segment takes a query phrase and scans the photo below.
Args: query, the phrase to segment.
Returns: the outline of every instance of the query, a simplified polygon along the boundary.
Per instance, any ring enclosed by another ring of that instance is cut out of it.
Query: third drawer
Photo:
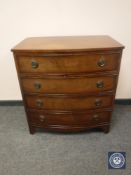
[[[44,96],[46,97],[39,95],[25,95],[25,100],[28,108],[42,109],[53,110],[72,110],[95,109],[103,107],[108,107],[112,106],[113,98],[114,97],[110,95],[104,96],[86,96],[70,97],[55,96],[57,97],[51,96]]]

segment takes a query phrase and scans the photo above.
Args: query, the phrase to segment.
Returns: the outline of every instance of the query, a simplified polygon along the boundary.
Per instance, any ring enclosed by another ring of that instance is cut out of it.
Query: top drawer
[[[21,73],[67,73],[87,72],[108,71],[117,70],[119,66],[120,60],[120,55],[119,53],[105,54],[95,54],[91,53],[93,54],[81,55],[67,55],[59,56],[61,55],[55,56],[18,56],[17,59],[19,68]]]

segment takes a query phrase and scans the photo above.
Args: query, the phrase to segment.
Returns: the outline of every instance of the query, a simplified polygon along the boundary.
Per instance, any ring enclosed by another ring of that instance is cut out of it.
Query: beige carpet
[[[23,106],[16,106],[0,107],[0,175],[130,175],[131,173],[131,106],[116,105],[111,126],[111,130],[109,134],[105,134],[102,132],[97,132],[95,131],[76,134],[66,134],[52,133],[38,132],[34,135],[29,134]],[[125,151],[127,155],[127,166],[126,170],[108,170],[108,166],[107,157],[109,151]]]

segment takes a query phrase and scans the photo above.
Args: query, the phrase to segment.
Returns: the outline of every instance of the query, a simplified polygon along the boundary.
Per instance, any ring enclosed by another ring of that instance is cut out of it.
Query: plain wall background
[[[131,32],[131,0],[65,0],[10,0],[0,0],[0,100],[17,100],[21,99],[21,96],[18,83],[17,76],[12,53],[11,54],[10,49],[16,45],[20,41],[27,37],[38,36],[44,36],[77,35],[110,35],[121,43],[126,46],[123,53],[123,57],[122,61],[119,81],[116,98],[131,98]]]

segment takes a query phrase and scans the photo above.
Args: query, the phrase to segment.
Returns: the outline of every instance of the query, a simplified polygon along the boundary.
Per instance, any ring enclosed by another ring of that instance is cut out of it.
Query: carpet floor
[[[131,106],[125,105],[116,105],[113,114],[111,129],[109,133],[105,134],[99,131],[91,131],[74,134],[66,134],[43,132],[36,132],[34,136],[29,134],[23,106],[1,106],[0,109],[0,175],[130,175],[131,173]],[[126,170],[112,170],[108,169],[108,152],[112,151],[117,152],[121,151],[126,152]]]

